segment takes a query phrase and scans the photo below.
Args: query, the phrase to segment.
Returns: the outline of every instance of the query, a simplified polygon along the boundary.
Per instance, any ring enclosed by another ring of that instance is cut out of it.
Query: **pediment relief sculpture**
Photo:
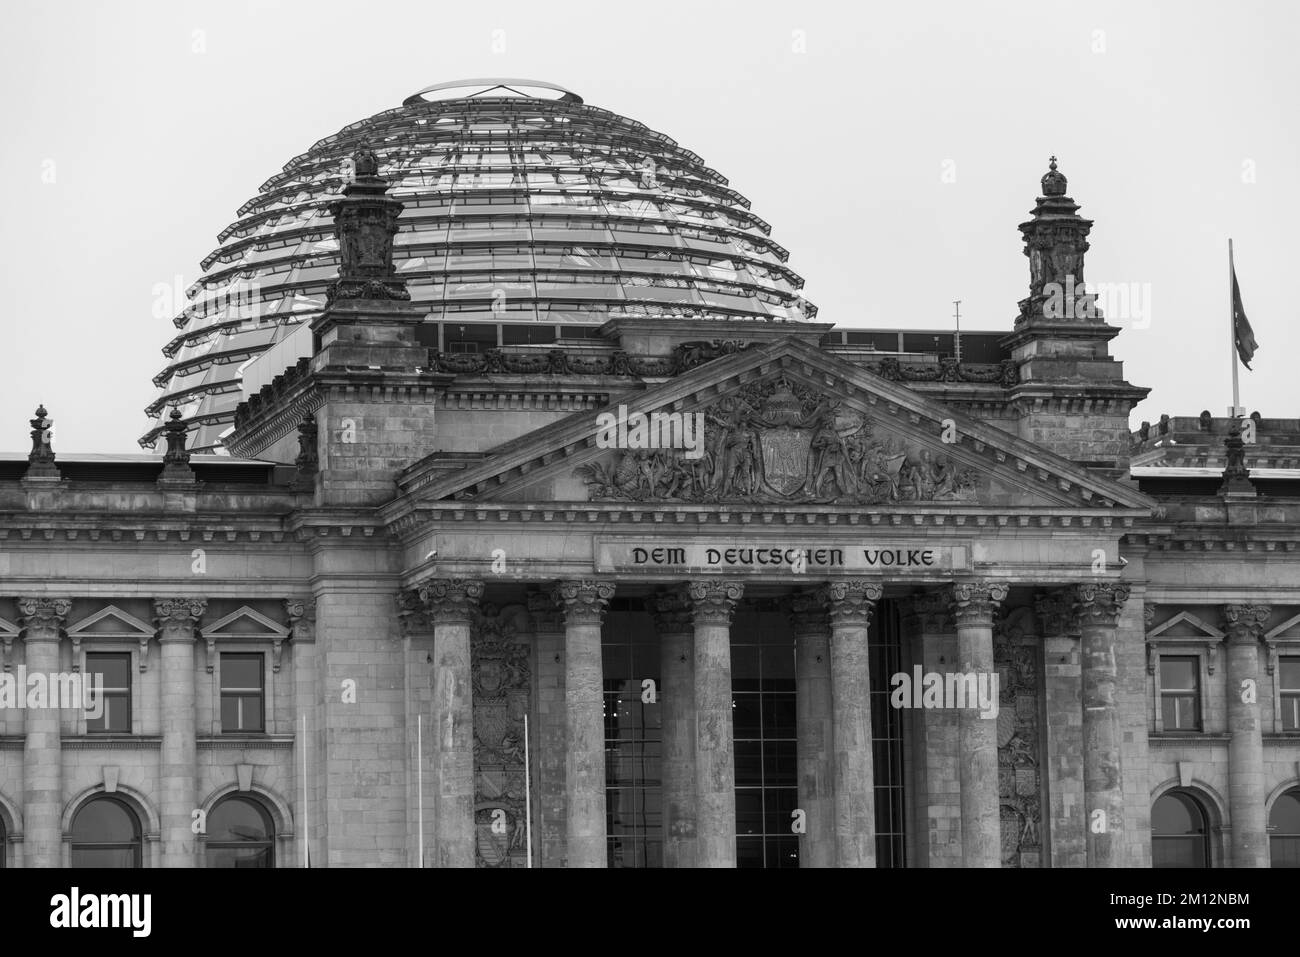
[[[783,377],[749,386],[736,395],[724,397],[695,414],[704,431],[700,450],[671,447],[652,418],[648,428],[626,430],[627,447],[613,452],[609,460],[582,465],[574,472],[587,485],[589,500],[635,501],[812,503],[873,504],[975,500],[982,481],[977,472],[924,444],[890,434],[878,434],[874,422],[862,413]]]

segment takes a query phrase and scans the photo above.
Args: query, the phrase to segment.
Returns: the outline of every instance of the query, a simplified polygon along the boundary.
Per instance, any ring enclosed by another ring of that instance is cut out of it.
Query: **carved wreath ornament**
[[[638,501],[653,500],[707,503],[727,501],[790,503],[842,503],[863,504],[974,500],[980,483],[976,473],[945,456],[895,438],[874,439],[871,419],[783,377],[753,385],[704,408],[704,455],[689,459],[680,448],[638,448],[622,450],[609,462],[580,465],[574,472],[587,484],[590,500]]]

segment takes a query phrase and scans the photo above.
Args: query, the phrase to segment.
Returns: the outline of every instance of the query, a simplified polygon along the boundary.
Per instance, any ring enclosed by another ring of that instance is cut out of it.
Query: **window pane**
[[[262,655],[232,654],[221,654],[221,688],[226,689],[262,688],[263,670]]]
[[[124,805],[113,799],[94,799],[85,804],[77,813],[72,826],[72,840],[79,843],[131,843],[139,838],[139,826],[134,816]]]
[[[1161,657],[1161,690],[1195,690],[1197,686],[1197,659],[1193,657]]]
[[[209,845],[206,850],[206,863],[208,868],[272,868],[271,850],[270,846],[256,847],[214,847]]]
[[[75,868],[137,868],[137,847],[105,847],[73,846],[70,865]]]
[[[1152,833],[1161,836],[1184,835],[1203,831],[1203,821],[1197,809],[1191,804],[1190,800],[1181,795],[1175,793],[1165,795],[1156,801],[1152,813]]]
[[[1300,837],[1300,791],[1291,791],[1281,796],[1275,803],[1270,815],[1269,824],[1275,834],[1280,835]]]
[[[231,696],[223,696],[221,700],[221,726],[224,731],[239,730],[239,702],[237,697]]]
[[[272,836],[272,826],[268,814],[252,801],[244,798],[229,798],[220,802],[208,816],[207,831],[209,841],[215,843],[245,841],[268,842]]]
[[[114,654],[97,654],[87,654],[87,676],[93,685],[95,675],[102,675],[102,686],[107,689],[128,689],[131,683],[130,653]]]
[[[1285,690],[1300,691],[1300,657],[1284,657],[1279,659],[1279,688]]]

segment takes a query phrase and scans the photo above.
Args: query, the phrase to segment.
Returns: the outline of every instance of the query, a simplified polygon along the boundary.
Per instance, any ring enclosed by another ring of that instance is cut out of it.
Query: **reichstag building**
[[[30,449],[0,458],[0,867],[162,867],[1121,867],[1300,866],[1300,423],[1296,419],[1153,415],[1134,433],[1128,420],[1150,390],[1126,380],[1111,325],[1083,284],[1090,231],[1054,158],[1039,184],[1025,183],[1028,293],[994,331],[855,329],[852,316],[819,317],[766,223],[720,173],[667,136],[544,82],[485,80],[436,85],[321,140],[273,174],[222,231],[165,345],[139,453],[94,456],[56,447],[48,423],[79,411],[31,406]],[[1015,256],[1014,223],[989,225]],[[10,447],[29,436],[11,421]]]

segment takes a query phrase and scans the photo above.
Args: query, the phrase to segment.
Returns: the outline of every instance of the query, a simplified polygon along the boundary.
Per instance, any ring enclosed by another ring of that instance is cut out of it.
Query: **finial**
[[[1057,158],[1053,154],[1049,160],[1049,171],[1041,178],[1041,182],[1043,195],[1048,197],[1065,196],[1067,181],[1066,177],[1058,171]]]
[[[52,445],[52,436],[51,429],[54,423],[48,416],[48,412],[42,403],[35,411],[34,416],[30,421],[32,448],[28,458],[29,466],[23,478],[30,479],[59,479],[59,472],[55,462],[55,455]]]
[[[344,186],[341,197],[329,206],[341,250],[338,279],[327,291],[327,300],[331,305],[337,300],[410,300],[403,279],[397,277],[393,257],[393,239],[403,204],[387,195],[389,184],[378,176],[379,159],[363,140],[352,157],[354,177]]]
[[[187,426],[182,417],[179,408],[174,406],[163,429],[167,445],[163,460],[164,467],[158,481],[165,483],[192,483],[195,478],[190,466],[191,452],[186,448]]]

